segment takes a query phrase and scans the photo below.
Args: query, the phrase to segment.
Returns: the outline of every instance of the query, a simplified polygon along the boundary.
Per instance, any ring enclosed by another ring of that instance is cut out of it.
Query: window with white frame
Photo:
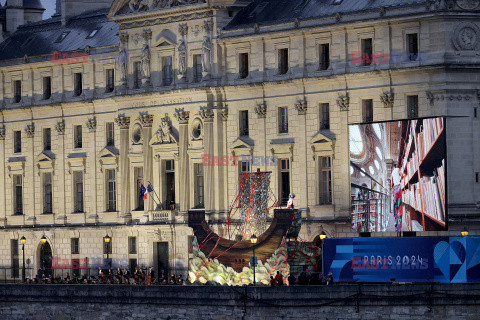
[[[288,107],[279,107],[278,110],[278,117],[279,133],[288,133]]]
[[[318,162],[319,160],[319,205],[325,205],[332,204],[332,184],[331,161],[331,156],[326,156],[324,157],[319,157]]]
[[[106,187],[106,211],[111,212],[115,212],[116,210],[116,174],[115,169],[107,169],[106,171],[105,169]]]
[[[84,193],[83,186],[84,182],[83,181],[83,172],[81,171],[74,171],[73,174],[73,182],[74,204],[74,212],[84,212]]]
[[[52,173],[48,172],[47,173],[43,173],[43,198],[44,202],[43,209],[43,213],[48,214],[53,212],[53,196],[52,177]]]

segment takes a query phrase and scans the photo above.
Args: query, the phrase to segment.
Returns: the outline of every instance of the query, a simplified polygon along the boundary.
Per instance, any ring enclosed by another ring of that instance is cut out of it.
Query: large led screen
[[[349,125],[350,149],[351,208],[352,227],[356,232],[435,231],[447,230],[446,181],[446,136],[445,119],[440,117]]]

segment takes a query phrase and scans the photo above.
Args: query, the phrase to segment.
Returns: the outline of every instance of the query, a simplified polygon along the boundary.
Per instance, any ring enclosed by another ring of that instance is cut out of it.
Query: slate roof
[[[304,20],[333,16],[338,13],[347,14],[372,11],[376,11],[383,7],[387,9],[393,7],[404,7],[416,5],[424,5],[426,0],[254,0],[247,6],[240,11],[231,22],[227,25],[225,29],[233,29],[250,26],[256,24],[270,24],[291,21],[295,19]]]
[[[119,43],[118,32],[118,25],[107,18],[108,9],[102,9],[74,17],[68,21],[66,25],[62,26],[60,16],[55,16],[49,19],[29,24],[22,26],[2,43],[0,45],[0,60],[5,60],[19,58],[23,58],[26,53],[29,57],[50,54],[54,51],[68,52],[69,51],[82,50],[87,46],[92,48],[110,46],[115,45]],[[98,28],[98,32],[92,37],[88,36]],[[63,34],[65,37],[61,40]]]

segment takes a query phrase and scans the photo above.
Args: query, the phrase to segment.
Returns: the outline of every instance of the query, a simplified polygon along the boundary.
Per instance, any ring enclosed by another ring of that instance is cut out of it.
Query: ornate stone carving
[[[156,143],[176,143],[177,141],[173,134],[172,129],[171,121],[167,114],[165,117],[161,118],[160,124],[160,128],[155,132]]]
[[[5,140],[5,136],[6,132],[5,126],[1,126],[3,127],[0,127],[0,140]]]
[[[127,80],[128,68],[128,55],[127,50],[122,45],[119,49],[119,53],[116,59],[117,64],[119,65],[120,77],[121,81],[123,85],[126,85]]]
[[[301,101],[297,101],[299,102],[295,103],[295,108],[297,111],[299,115],[305,115],[307,112],[307,101],[305,100]]]
[[[95,132],[97,127],[97,124],[95,116],[94,118],[88,119],[86,123],[86,125],[90,132]]]
[[[340,22],[342,18],[342,17],[341,13],[338,12],[335,16],[335,18],[336,22]]]
[[[143,79],[148,81],[150,78],[150,49],[148,44],[144,44],[143,49],[142,47],[141,61],[142,73]]]
[[[205,122],[212,122],[214,118],[214,113],[212,109],[208,108],[209,109],[200,110],[199,114],[204,121]]]
[[[133,22],[121,23],[119,24],[119,28],[122,30],[142,27],[159,25],[163,24],[189,21],[211,17],[213,16],[212,11],[206,11],[202,12],[196,12],[188,14],[184,14],[168,16],[163,18],[147,19],[132,21]]]
[[[202,66],[203,74],[202,74],[204,77],[208,75],[210,71],[211,61],[211,52],[212,44],[209,36],[205,36],[202,45]]]
[[[178,31],[181,36],[184,37],[188,34],[188,27],[186,23],[182,23],[184,24],[179,24],[179,26]]]
[[[259,27],[258,23],[255,23],[253,29],[254,27],[254,33],[259,33],[260,29],[259,31]]]
[[[214,22],[206,20],[208,21],[204,21],[204,26],[203,26],[206,33],[206,34],[210,34],[213,30],[213,23]]]
[[[224,108],[220,110],[218,114],[221,120],[225,121],[228,120],[228,108],[226,105]]]
[[[25,132],[28,138],[33,138],[35,133],[35,127],[34,123],[31,123],[30,125],[29,123],[25,129]]]
[[[185,77],[186,71],[186,62],[187,52],[186,45],[184,40],[180,40],[179,43],[177,50],[178,52],[178,78],[180,79]]]
[[[152,33],[151,29],[147,28],[145,29],[143,29],[143,37],[145,42],[148,44],[151,39]]]
[[[127,12],[132,13],[143,11],[148,11],[156,9],[168,8],[187,5],[200,3],[204,3],[206,0],[129,0]]]
[[[394,103],[394,95],[393,91],[385,91],[380,97],[381,102],[383,103],[385,108],[392,108]]]
[[[299,28],[300,20],[297,18],[295,18],[294,23],[294,28]]]
[[[121,32],[119,35],[119,37],[120,41],[123,46],[126,46],[128,43],[129,36],[127,32]]]
[[[433,93],[429,91],[426,91],[426,96],[429,101],[430,105],[433,106],[435,101],[442,101],[446,100],[453,101],[463,101],[461,100],[469,101],[473,98],[471,94],[460,94],[462,93],[456,94],[454,93],[450,94],[445,94],[442,92],[437,93]]]
[[[153,115],[143,114],[139,116],[138,119],[142,125],[142,127],[152,127],[153,121]]]
[[[480,49],[480,28],[476,24],[469,22],[465,22],[460,24],[455,28],[453,36],[453,43],[456,49],[460,51],[472,51]]]
[[[174,115],[177,120],[180,124],[188,124],[189,118],[189,111],[179,111],[174,114]]]
[[[379,14],[382,18],[384,15],[385,17],[386,11],[385,7],[381,6],[379,10]]]
[[[255,108],[255,112],[259,118],[266,118],[267,108],[266,103],[264,102],[260,104],[258,104]]]
[[[117,116],[119,117],[115,118],[115,122],[119,127],[121,129],[129,129],[130,122],[130,118],[129,117],[121,116]]]
[[[59,135],[63,135],[65,132],[65,123],[63,120],[59,122],[55,125],[55,129]]]
[[[349,109],[349,98],[348,94],[344,95],[340,95],[338,99],[337,100],[337,104],[339,107],[341,112],[342,111],[348,111]]]
[[[466,10],[472,10],[477,9],[480,5],[480,0],[456,0],[456,3],[459,8]]]

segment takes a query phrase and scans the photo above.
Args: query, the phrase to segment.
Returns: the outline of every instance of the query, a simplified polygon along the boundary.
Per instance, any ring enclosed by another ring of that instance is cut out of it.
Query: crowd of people
[[[64,275],[58,275],[52,276],[46,269],[39,269],[36,277],[26,278],[26,283],[29,284],[119,284],[142,285],[184,285],[183,274],[176,275],[173,273],[169,274],[160,272],[157,278],[153,267],[146,268],[144,267],[137,267],[132,271],[126,268],[108,269],[103,269],[99,267],[97,272],[87,274],[85,273],[81,275],[75,272],[71,276],[69,272]]]
[[[303,272],[298,275],[298,278],[291,272],[287,279],[289,286],[302,285],[333,285],[333,276],[330,272],[327,277],[321,273],[311,273]],[[276,275],[270,277],[270,286],[284,286],[284,281],[282,273],[281,274],[278,270]]]

